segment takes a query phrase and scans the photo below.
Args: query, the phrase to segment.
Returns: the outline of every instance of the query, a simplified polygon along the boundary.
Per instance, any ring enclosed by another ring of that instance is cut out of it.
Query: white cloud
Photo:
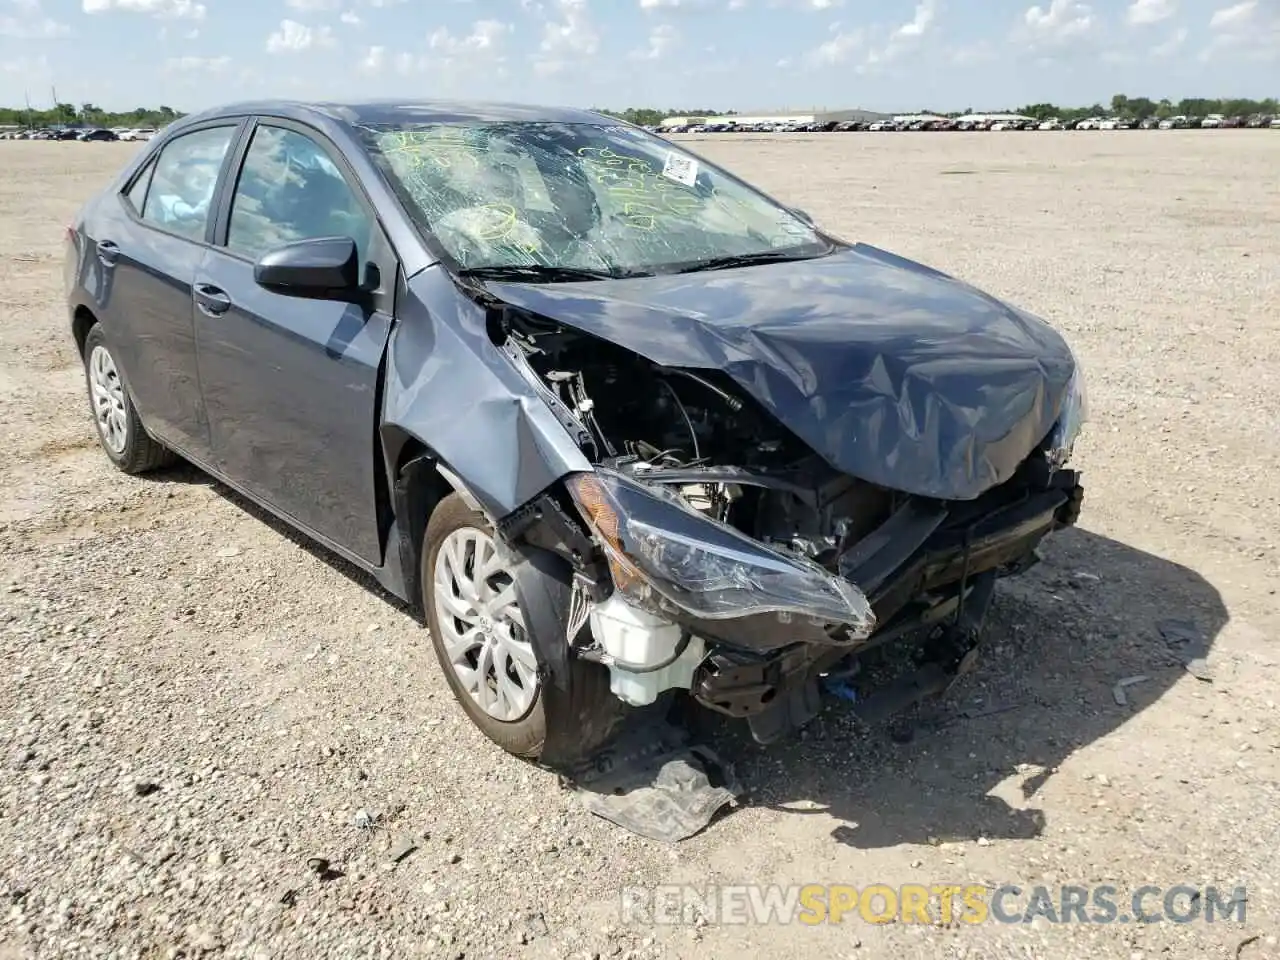
[[[265,49],[270,53],[299,52],[314,48],[334,46],[331,27],[321,26],[313,28],[289,19],[280,20],[279,28],[268,36]]]
[[[1155,24],[1168,19],[1176,13],[1176,5],[1174,0],[1135,0],[1127,9],[1126,18],[1128,23],[1135,26]]]
[[[543,37],[534,64],[535,73],[546,76],[561,73],[571,62],[579,62],[593,57],[599,49],[599,35],[590,16],[587,0],[557,0],[558,19],[545,22],[543,29]]]
[[[987,40],[982,40],[955,48],[951,51],[949,58],[951,63],[960,66],[966,66],[993,61],[997,57],[997,53],[991,42]]]
[[[290,8],[302,12],[307,12],[311,13],[325,11],[334,9],[337,5],[337,0],[285,0],[285,5]]]
[[[164,69],[169,72],[209,72],[218,73],[224,71],[231,63],[229,56],[210,57],[188,56],[183,57],[169,58],[164,62]]]
[[[0,36],[23,40],[39,40],[54,39],[66,36],[71,32],[67,25],[47,17],[27,19],[6,16],[0,18]]]
[[[727,7],[728,11],[734,11],[743,9],[746,5],[746,0],[728,0]]]
[[[1175,33],[1162,43],[1152,47],[1150,51],[1151,56],[1160,58],[1173,56],[1184,46],[1189,36],[1189,31],[1185,26],[1178,29]]]
[[[915,8],[913,19],[896,30],[894,36],[898,38],[917,37],[923,35],[930,27],[936,18],[936,0],[922,0]]]
[[[24,76],[29,78],[36,75],[44,75],[48,73],[48,61],[46,56],[42,54],[37,57],[22,57],[9,61],[0,61],[0,71],[7,73]]]
[[[863,46],[866,38],[863,28],[856,28],[850,31],[844,31],[839,23],[833,23],[829,29],[832,37],[808,54],[809,63],[818,66],[823,66],[837,64],[846,60],[851,53]]]
[[[1053,0],[1047,7],[1033,6],[1026,11],[1023,17],[1021,36],[1035,45],[1060,43],[1077,38],[1090,32],[1096,23],[1092,8],[1079,0]]]
[[[932,31],[936,20],[938,4],[937,0],[918,0],[910,20],[891,29],[883,27],[868,29],[861,27],[846,29],[837,21],[828,27],[829,39],[808,53],[805,59],[810,66],[821,67],[845,62],[856,52],[862,51],[857,70],[860,74],[896,59],[916,46],[924,36]],[[806,0],[807,5],[815,0]]]
[[[1215,29],[1229,29],[1243,25],[1251,21],[1258,7],[1258,0],[1246,0],[1229,7],[1216,10],[1210,20],[1210,28]]]
[[[512,31],[511,24],[491,19],[486,19],[474,22],[470,33],[461,37],[454,36],[446,27],[440,27],[430,35],[429,44],[430,49],[447,58],[480,54],[491,55],[496,53],[504,36]]]
[[[679,33],[674,27],[668,24],[659,24],[652,29],[648,36],[646,46],[632,52],[631,57],[637,59],[657,60],[663,58],[671,49],[679,39]]]
[[[204,4],[195,0],[82,0],[82,9],[89,14],[105,13],[114,10],[125,12],[138,13],[163,18],[203,20],[207,12]]]
[[[1199,60],[1208,60],[1223,51],[1231,51],[1232,55],[1246,59],[1269,61],[1280,59],[1280,2],[1276,0],[1245,0],[1215,11],[1210,20],[1211,40],[1199,55]]]
[[[359,15],[353,10],[345,10],[340,15],[339,19],[343,24],[355,26],[361,25],[363,21]]]
[[[706,9],[717,0],[638,0],[639,9],[647,12],[662,11],[673,13]],[[731,3],[729,9],[736,9]],[[610,0],[611,3],[617,0]]]
[[[358,68],[367,73],[376,73],[382,70],[386,61],[386,47],[378,45],[367,48]]]

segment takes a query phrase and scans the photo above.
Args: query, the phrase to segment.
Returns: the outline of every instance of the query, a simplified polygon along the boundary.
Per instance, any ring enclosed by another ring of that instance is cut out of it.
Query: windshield
[[[369,146],[411,211],[454,261],[466,270],[585,271],[615,276],[670,272],[728,259],[811,257],[830,252],[830,244],[797,215],[660,138],[630,127],[521,121],[446,123],[365,130]]]

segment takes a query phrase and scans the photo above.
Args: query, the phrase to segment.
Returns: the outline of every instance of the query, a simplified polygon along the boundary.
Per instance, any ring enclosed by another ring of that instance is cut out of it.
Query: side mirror
[[[355,241],[348,237],[327,237],[294,242],[268,251],[259,258],[254,267],[254,279],[260,286],[281,294],[306,298],[355,302],[362,297],[359,255]]]

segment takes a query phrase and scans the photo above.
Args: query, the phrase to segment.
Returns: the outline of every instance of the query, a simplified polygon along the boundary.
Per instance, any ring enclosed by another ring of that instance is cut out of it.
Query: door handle
[[[205,283],[196,283],[193,287],[193,298],[201,311],[210,316],[217,316],[223,314],[231,307],[231,299],[224,291],[213,285]]]
[[[99,259],[105,266],[113,266],[118,258],[120,250],[117,244],[108,240],[97,241],[96,248],[96,252]]]

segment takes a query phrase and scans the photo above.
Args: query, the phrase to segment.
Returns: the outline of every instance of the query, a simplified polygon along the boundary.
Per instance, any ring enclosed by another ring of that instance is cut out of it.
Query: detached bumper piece
[[[1047,534],[1076,523],[1084,495],[1077,471],[1051,471],[1032,461],[1013,480],[973,501],[948,502],[907,497],[882,525],[843,553],[837,569],[867,595],[877,619],[877,628],[866,640],[851,647],[798,642],[773,651],[720,647],[695,672],[692,693],[703,705],[728,715],[747,719],[758,742],[772,742],[816,715],[820,706],[819,677],[842,659],[924,628],[945,627],[942,638],[924,648],[929,658],[921,670],[900,679],[862,702],[858,712],[869,720],[879,720],[943,689],[973,665],[976,642],[997,578],[1024,571],[1038,560],[1036,549]]]

